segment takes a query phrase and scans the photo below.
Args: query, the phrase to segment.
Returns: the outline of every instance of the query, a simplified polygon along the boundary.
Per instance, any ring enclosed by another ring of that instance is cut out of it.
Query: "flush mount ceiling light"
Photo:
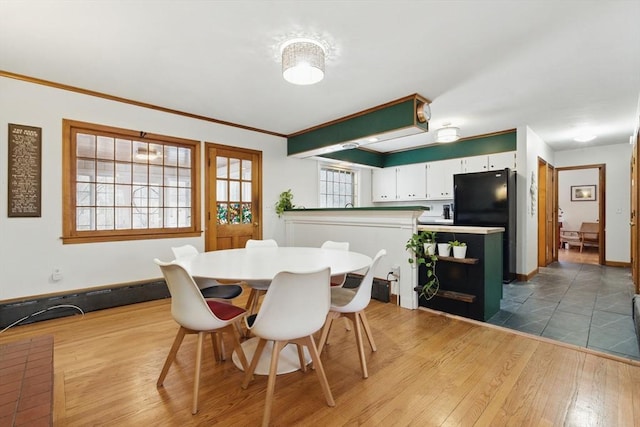
[[[447,143],[454,142],[460,139],[460,129],[457,127],[451,126],[447,123],[444,127],[437,130],[435,140],[438,143]]]
[[[309,85],[314,84],[322,80],[324,76],[325,64],[325,51],[323,45],[315,40],[303,38],[297,38],[284,42],[281,47],[282,61],[282,71],[284,79],[292,84],[303,85]]]
[[[583,133],[575,137],[574,140],[578,142],[587,142],[592,140],[596,138],[596,135],[587,133]]]
[[[349,142],[342,145],[342,148],[346,150],[347,149],[354,149],[359,147],[359,143],[355,142]]]

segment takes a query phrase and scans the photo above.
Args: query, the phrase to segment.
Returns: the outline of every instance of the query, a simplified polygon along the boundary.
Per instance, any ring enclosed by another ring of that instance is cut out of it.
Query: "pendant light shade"
[[[450,127],[445,127],[441,128],[436,131],[436,136],[435,141],[438,143],[447,143],[457,141],[460,137],[460,129],[457,127],[448,126]]]
[[[299,85],[308,85],[316,83],[322,80],[324,76],[325,54],[323,46],[319,43],[310,39],[295,39],[285,42],[282,46],[282,71],[284,79],[291,83]]]

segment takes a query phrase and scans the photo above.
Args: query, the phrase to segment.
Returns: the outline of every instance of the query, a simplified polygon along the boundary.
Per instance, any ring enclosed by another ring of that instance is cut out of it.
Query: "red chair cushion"
[[[247,311],[232,304],[211,300],[206,300],[207,304],[216,317],[222,320],[229,320],[241,315]]]

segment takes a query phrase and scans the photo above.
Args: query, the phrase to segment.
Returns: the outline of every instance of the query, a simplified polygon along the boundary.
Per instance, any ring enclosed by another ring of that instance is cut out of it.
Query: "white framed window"
[[[357,204],[357,198],[358,172],[352,169],[326,164],[320,164],[319,171],[319,207],[324,208],[343,208],[348,206],[355,207]]]

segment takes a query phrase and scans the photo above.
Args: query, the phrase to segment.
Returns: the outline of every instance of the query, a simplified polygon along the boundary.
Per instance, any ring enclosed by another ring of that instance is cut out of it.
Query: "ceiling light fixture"
[[[349,149],[354,149],[359,147],[359,143],[355,142],[349,142],[342,145],[342,148],[346,150]]]
[[[438,129],[436,132],[435,142],[440,143],[447,143],[454,142],[460,139],[460,130],[458,127],[450,126],[450,123],[445,123],[443,128]]]
[[[588,142],[596,138],[596,135],[592,134],[584,133],[585,134],[581,134],[575,137],[574,140],[578,142]]]
[[[302,38],[298,38],[287,41],[281,46],[282,60],[282,71],[284,79],[289,82],[298,85],[309,85],[314,84],[322,80],[324,76],[325,64],[325,51],[323,45],[314,40]]]

